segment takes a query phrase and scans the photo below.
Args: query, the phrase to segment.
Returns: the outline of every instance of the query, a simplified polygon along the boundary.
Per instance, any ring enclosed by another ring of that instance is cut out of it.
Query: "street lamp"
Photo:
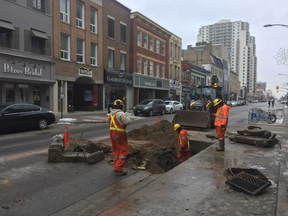
[[[280,75],[287,76],[288,78],[288,75],[284,74],[277,74]]]
[[[267,24],[262,27],[268,27],[279,26],[288,28],[288,25],[280,24]]]

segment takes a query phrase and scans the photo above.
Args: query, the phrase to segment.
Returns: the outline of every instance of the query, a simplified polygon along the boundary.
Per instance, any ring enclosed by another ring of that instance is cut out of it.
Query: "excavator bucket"
[[[184,128],[209,128],[210,130],[211,126],[211,113],[209,112],[197,111],[187,110],[177,110],[179,111],[175,111],[173,122],[175,124],[179,124]]]

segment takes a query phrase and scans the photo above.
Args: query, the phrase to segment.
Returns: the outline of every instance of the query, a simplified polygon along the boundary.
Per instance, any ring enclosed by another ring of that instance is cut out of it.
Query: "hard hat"
[[[222,101],[222,100],[217,98],[217,99],[214,100],[214,107],[215,107],[224,101]]]
[[[180,128],[180,125],[179,124],[175,124],[174,127],[174,131],[175,131]]]
[[[114,101],[113,105],[115,106],[120,105],[118,106],[123,106],[124,108],[124,102],[123,104],[122,100],[118,99]]]

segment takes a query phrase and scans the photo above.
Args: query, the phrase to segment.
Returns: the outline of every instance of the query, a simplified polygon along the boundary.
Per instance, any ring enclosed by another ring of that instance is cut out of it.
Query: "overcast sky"
[[[251,36],[255,36],[256,40],[256,54],[258,58],[258,76],[257,81],[267,82],[268,88],[276,94],[276,86],[287,86],[288,81],[288,77],[276,75],[279,73],[288,74],[288,66],[284,65],[278,65],[274,57],[281,48],[288,49],[288,28],[278,27],[263,28],[264,24],[275,23],[288,24],[288,1],[286,0],[197,0],[118,0],[133,11],[138,11],[178,36],[182,38],[182,48],[186,49],[191,43],[194,47],[197,40],[198,29],[203,25],[213,24],[222,19],[229,19],[232,21],[243,21],[249,23],[250,31]],[[280,92],[276,96],[278,97],[286,93]]]

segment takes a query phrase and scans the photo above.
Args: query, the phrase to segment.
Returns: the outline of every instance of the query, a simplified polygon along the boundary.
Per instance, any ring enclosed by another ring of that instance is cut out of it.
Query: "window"
[[[150,60],[150,73],[149,71],[150,76],[153,76],[154,74],[154,62]]]
[[[147,75],[148,73],[148,60],[147,59],[143,59],[144,63],[144,75]]]
[[[39,54],[43,54],[44,56],[45,52],[45,39],[40,38],[36,37],[32,37],[31,40],[31,52],[34,53]]]
[[[162,64],[162,78],[165,78],[165,66],[166,65]]]
[[[109,49],[108,52],[108,67],[110,68],[114,68],[114,50]]]
[[[77,1],[76,6],[76,25],[77,27],[84,28],[84,4],[81,2]]]
[[[144,48],[146,48],[147,50],[148,46],[148,34],[144,33]]]
[[[1,28],[0,29],[0,46],[5,47],[13,48],[12,47],[12,31],[7,29]]]
[[[160,42],[157,38],[156,40],[156,52],[159,53],[160,53]]]
[[[179,61],[181,56],[180,55],[180,49],[182,48],[178,47],[178,57]]]
[[[142,46],[142,31],[138,30],[137,33],[137,44],[138,46]]]
[[[178,67],[178,76],[177,77],[179,81],[180,75],[180,67]]]
[[[141,72],[142,66],[142,58],[138,56],[137,59],[137,73],[141,73],[142,71]]]
[[[77,39],[77,62],[82,63],[86,62],[84,61],[85,57],[84,59],[84,52],[85,54],[84,49],[84,41],[83,41],[79,39]]]
[[[161,42],[161,54],[164,55],[165,55],[165,42]]]
[[[175,66],[174,71],[174,79],[178,78],[177,77],[177,66]]]
[[[42,0],[33,0],[33,8],[40,10],[42,10]]]
[[[175,47],[174,51],[175,53],[174,54],[174,58],[177,58],[177,45],[175,43]]]
[[[65,35],[61,35],[61,59],[66,60],[70,60],[70,36]]]
[[[172,65],[170,65],[170,79],[172,79]]]
[[[69,13],[70,15],[69,6],[69,0],[60,0],[60,17],[61,21],[69,23]]]
[[[115,39],[114,38],[114,20],[110,18],[108,18],[108,37]]]
[[[153,51],[154,51],[154,37],[150,36],[150,50]]]
[[[91,51],[90,64],[93,65],[98,66],[98,48],[97,44],[91,43]]]
[[[159,63],[156,63],[156,77],[159,77]]]
[[[121,53],[121,70],[124,71],[126,70],[126,54],[125,53]]]
[[[173,45],[171,41],[170,46],[170,57],[172,57],[172,53]]]
[[[90,31],[97,34],[98,30],[97,32],[97,10],[93,8],[90,8]]]
[[[121,41],[122,43],[126,43],[126,24],[124,25],[125,24],[121,24]]]

